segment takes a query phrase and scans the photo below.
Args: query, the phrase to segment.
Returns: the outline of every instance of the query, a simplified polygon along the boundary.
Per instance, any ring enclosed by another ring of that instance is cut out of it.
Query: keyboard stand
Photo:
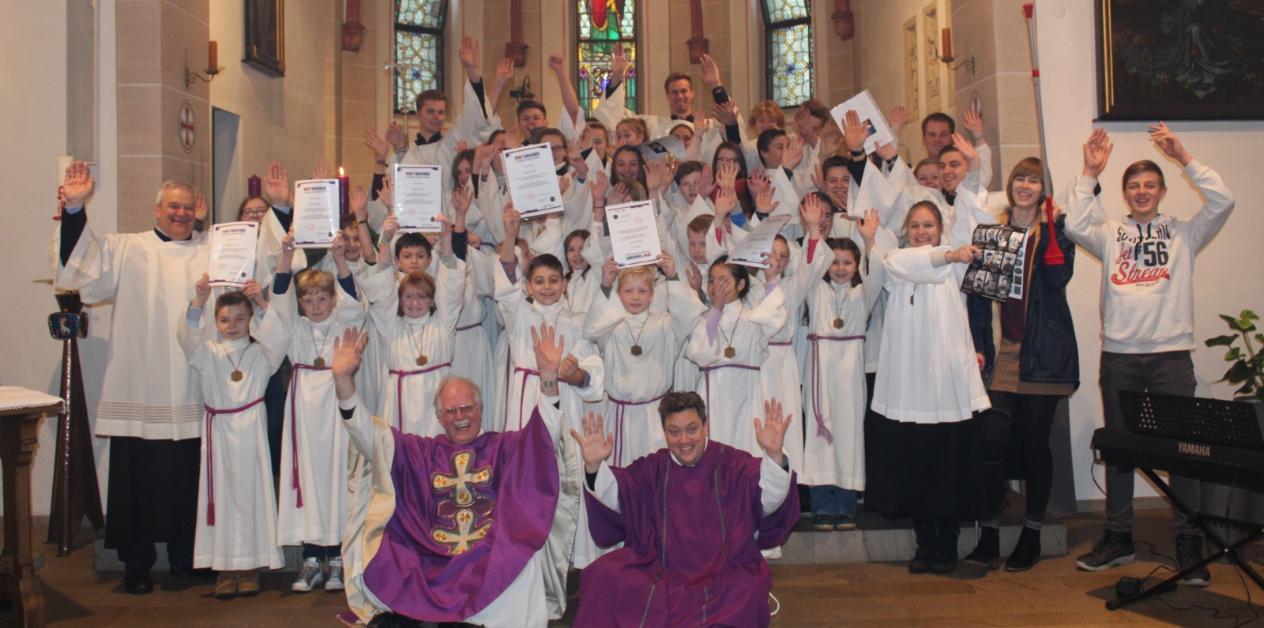
[[[1211,515],[1205,515],[1194,511],[1175,496],[1167,482],[1151,469],[1138,467],[1137,469],[1153,482],[1178,510],[1203,532],[1205,539],[1210,542],[1215,549],[1214,553],[1199,562],[1179,571],[1163,581],[1151,587],[1142,589],[1133,594],[1116,598],[1106,602],[1106,609],[1115,610],[1137,601],[1172,590],[1182,578],[1196,570],[1209,564],[1225,555],[1262,590],[1264,590],[1264,578],[1238,554],[1241,549],[1254,542],[1264,538],[1264,527],[1254,523]],[[1252,531],[1246,537],[1231,544],[1226,544],[1216,531],[1208,526],[1209,522],[1223,523]]]

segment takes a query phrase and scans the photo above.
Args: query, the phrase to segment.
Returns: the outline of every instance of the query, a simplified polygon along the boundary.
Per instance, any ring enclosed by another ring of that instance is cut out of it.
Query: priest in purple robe
[[[783,449],[784,434],[793,417],[783,416],[781,404],[774,399],[765,403],[766,420],[754,419],[757,441],[766,455],[759,457],[709,439],[706,407],[694,391],[665,394],[658,409],[668,447],[639,459],[624,469],[607,465],[614,439],[603,428],[601,416],[590,414],[582,421],[583,433],[571,432],[580,444],[587,474],[585,497],[590,531],[597,544],[606,548],[622,541],[625,546],[601,557],[582,572],[577,626],[767,626],[770,620],[771,572],[760,551],[784,544],[799,518],[799,500]]]
[[[468,622],[489,627],[547,625],[542,553],[559,496],[559,475],[554,451],[561,424],[557,377],[563,357],[563,341],[549,325],[532,330],[542,397],[528,424],[520,432],[481,432],[481,400],[477,384],[454,376],[442,381],[434,405],[445,434],[432,438],[402,433],[380,419],[371,416],[355,391],[354,377],[367,336],[353,329],[335,341],[332,371],[340,410],[354,451],[362,457],[353,477],[353,492],[343,549],[348,604],[357,621],[377,625],[409,625],[413,622]]]

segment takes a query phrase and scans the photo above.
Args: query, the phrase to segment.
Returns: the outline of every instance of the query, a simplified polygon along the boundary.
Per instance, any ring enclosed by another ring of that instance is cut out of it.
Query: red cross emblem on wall
[[[179,133],[181,144],[185,152],[191,152],[195,142],[196,132],[194,113],[189,101],[185,100],[181,104],[179,115]]]

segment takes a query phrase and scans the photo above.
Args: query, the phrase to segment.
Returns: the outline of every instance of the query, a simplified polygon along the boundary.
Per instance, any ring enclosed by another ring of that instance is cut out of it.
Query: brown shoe
[[[240,579],[238,585],[237,592],[239,596],[246,597],[257,595],[260,591],[259,570],[237,571]]]
[[[214,597],[221,599],[230,599],[238,595],[239,587],[237,572],[229,571],[220,571],[217,575],[213,593]]]

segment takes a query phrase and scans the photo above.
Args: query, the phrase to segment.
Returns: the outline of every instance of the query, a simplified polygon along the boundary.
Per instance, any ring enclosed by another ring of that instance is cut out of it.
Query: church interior
[[[141,232],[153,227],[153,193],[166,180],[188,181],[208,199],[207,223],[233,221],[238,206],[274,160],[304,177],[320,165],[345,173],[354,185],[371,185],[375,156],[362,137],[396,122],[410,139],[417,131],[414,98],[427,89],[446,93],[450,122],[462,106],[464,78],[457,50],[463,36],[481,43],[483,76],[494,77],[502,57],[513,59],[513,75],[494,112],[508,127],[521,100],[536,100],[552,112],[564,110],[563,97],[549,67],[549,54],[562,54],[586,115],[600,102],[613,41],[626,47],[633,69],[628,79],[627,108],[667,117],[671,105],[659,86],[675,71],[697,83],[697,110],[710,112],[713,101],[702,85],[701,53],[716,60],[726,92],[745,112],[758,101],[776,100],[791,119],[799,104],[813,96],[830,108],[867,89],[881,110],[903,105],[912,120],[898,135],[899,156],[912,165],[925,157],[918,120],[932,112],[981,112],[999,191],[1015,163],[1044,152],[1055,189],[1068,185],[1080,172],[1083,139],[1095,128],[1108,128],[1115,142],[1115,168],[1102,177],[1106,211],[1120,214],[1119,164],[1154,158],[1169,172],[1166,207],[1184,217],[1200,205],[1199,195],[1153,147],[1144,120],[1102,120],[1097,59],[1103,0],[1037,0],[1033,47],[1021,0],[292,0],[54,0],[6,3],[0,62],[0,170],[8,208],[0,213],[5,268],[0,383],[57,395],[63,375],[61,343],[44,335],[57,304],[51,291],[50,242],[62,172],[71,161],[89,161],[97,186],[89,211],[98,232]],[[804,523],[772,566],[775,626],[912,625],[1254,625],[1264,591],[1223,562],[1213,563],[1211,587],[1179,589],[1113,612],[1105,607],[1122,577],[1145,578],[1172,572],[1171,510],[1156,487],[1137,482],[1137,563],[1107,572],[1077,573],[1074,556],[1092,548],[1105,517],[1103,472],[1089,441],[1100,426],[1101,261],[1083,253],[1066,291],[1079,348],[1080,387],[1059,410],[1051,434],[1055,472],[1043,561],[1022,573],[959,571],[946,578],[905,572],[913,532],[900,523],[862,514],[858,530],[819,532]],[[55,498],[58,422],[55,413],[39,424],[29,477],[33,537],[48,626],[334,625],[346,602],[341,595],[294,595],[285,587],[292,574],[265,573],[261,596],[225,602],[197,586],[136,597],[120,592],[117,563],[86,521],[75,525],[68,552],[46,542]],[[1222,349],[1201,342],[1227,332],[1221,315],[1264,307],[1264,259],[1255,236],[1264,232],[1264,192],[1252,184],[1264,160],[1264,120],[1168,120],[1203,163],[1216,168],[1236,197],[1237,212],[1198,258],[1193,289],[1197,396],[1232,399],[1236,387],[1222,380],[1227,365]],[[88,334],[77,343],[89,423],[101,390],[112,312],[108,304],[85,308]],[[1021,496],[1013,492],[1002,522],[1002,550],[1013,544],[1022,523]],[[103,505],[109,459],[106,438],[88,443]],[[1264,22],[1261,3],[1224,1]],[[12,603],[0,607],[0,625],[20,625]],[[1041,110],[1033,86],[1031,49],[1038,51]],[[962,531],[962,551],[973,546],[975,530]],[[14,512],[6,483],[2,516]],[[549,625],[571,625],[571,614]]]

